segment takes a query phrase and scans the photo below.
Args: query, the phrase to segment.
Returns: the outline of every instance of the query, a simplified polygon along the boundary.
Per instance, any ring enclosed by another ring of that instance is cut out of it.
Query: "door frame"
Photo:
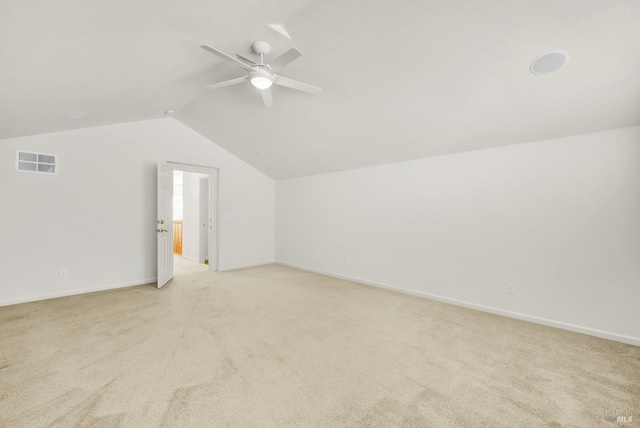
[[[212,229],[211,224],[212,218],[209,201],[210,197],[210,193],[209,189],[211,178],[212,177],[208,176],[199,179],[199,195],[198,232],[199,239],[198,258],[198,263],[205,263],[209,258],[209,236]],[[206,200],[206,204],[202,202]]]
[[[172,161],[167,161],[166,163],[173,171],[177,170],[204,174],[209,176],[209,207],[210,223],[208,244],[209,260],[208,270],[213,271],[217,271],[219,266],[219,245],[218,241],[219,233],[219,212],[218,214],[219,205],[218,201],[219,195],[219,168],[208,166],[191,164]]]

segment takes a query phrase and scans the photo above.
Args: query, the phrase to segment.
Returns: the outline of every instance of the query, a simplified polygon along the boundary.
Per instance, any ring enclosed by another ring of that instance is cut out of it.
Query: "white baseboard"
[[[558,321],[492,307],[418,291],[403,288],[387,284],[370,281],[331,272],[316,269],[287,262],[276,260],[275,263],[294,268],[363,284],[426,298],[468,308],[534,323],[557,328],[629,344],[636,346],[640,346],[640,338],[624,335]]]
[[[72,290],[25,297],[18,298],[14,299],[0,300],[0,307],[3,306],[39,301],[68,296],[82,294],[108,290],[128,287],[133,286],[149,284],[157,282],[157,278],[151,278],[124,283],[105,285],[96,287]]]
[[[225,266],[219,266],[218,269],[219,272],[234,270],[247,268],[261,266],[275,263],[275,261],[273,260],[266,260],[268,261],[264,261],[248,264],[239,265]]]

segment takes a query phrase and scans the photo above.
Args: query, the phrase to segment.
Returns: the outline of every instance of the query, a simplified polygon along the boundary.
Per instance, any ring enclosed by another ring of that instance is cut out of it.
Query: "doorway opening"
[[[173,170],[173,231],[173,245],[174,263],[177,268],[200,265],[208,270],[216,271],[218,266],[217,213],[218,187],[218,168],[172,162],[166,162]]]
[[[174,170],[173,179],[173,250],[174,254],[201,264],[209,264],[209,232],[212,220],[210,213],[209,199],[210,176],[206,174],[180,170]]]

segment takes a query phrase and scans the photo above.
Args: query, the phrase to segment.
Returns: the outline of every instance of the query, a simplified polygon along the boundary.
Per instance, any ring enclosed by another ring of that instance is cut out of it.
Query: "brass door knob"
[[[157,229],[156,231],[159,233],[166,232],[169,230],[163,229]]]
[[[164,224],[164,220],[157,220],[157,224]]]

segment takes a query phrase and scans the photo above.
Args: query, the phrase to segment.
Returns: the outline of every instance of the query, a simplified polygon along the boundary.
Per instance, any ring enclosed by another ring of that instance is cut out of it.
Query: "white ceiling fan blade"
[[[244,76],[242,77],[236,78],[221,82],[205,86],[204,88],[207,89],[215,89],[223,87],[241,83],[245,81],[246,81],[248,76]]]
[[[293,61],[298,58],[302,55],[301,51],[294,47],[293,47],[269,63],[269,67],[270,66],[274,72],[276,72]]]
[[[273,101],[272,94],[270,88],[268,88],[260,90],[264,103],[266,107],[272,107],[273,105]]]
[[[248,71],[252,71],[251,66],[229,55],[210,46],[206,45],[203,45],[200,47],[222,58],[227,60],[240,67]]]
[[[278,24],[268,24],[269,28],[290,40],[291,40],[291,37],[287,31],[282,25]]]
[[[238,54],[235,55],[241,60],[245,62],[249,65],[252,65],[256,64],[255,62]]]
[[[314,86],[291,79],[278,75],[274,75],[273,83],[278,85],[283,86],[302,91],[314,94],[320,94],[322,91],[322,89]]]

